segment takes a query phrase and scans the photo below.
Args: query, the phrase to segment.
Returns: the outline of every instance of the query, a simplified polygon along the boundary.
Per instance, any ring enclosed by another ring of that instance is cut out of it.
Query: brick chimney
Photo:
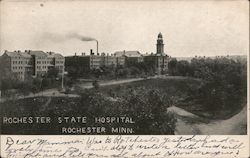
[[[94,49],[90,49],[90,55],[94,55],[93,50]]]

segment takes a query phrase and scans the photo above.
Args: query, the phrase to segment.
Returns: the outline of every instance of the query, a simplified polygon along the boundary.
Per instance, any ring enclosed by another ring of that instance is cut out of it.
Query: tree
[[[184,76],[188,76],[190,72],[190,67],[188,61],[182,60],[180,61],[178,61],[177,64],[177,71],[178,75]]]
[[[174,58],[170,60],[168,64],[169,73],[174,76],[176,74],[177,68],[177,60]]]
[[[202,84],[198,90],[194,93],[190,93],[191,98],[193,98],[194,104],[201,104],[206,110],[211,112],[216,111],[234,111],[246,103],[246,98],[247,94],[246,90],[247,84],[247,76],[246,78],[247,72],[246,63],[240,63],[240,62],[225,58],[219,58],[213,59],[208,58],[204,59],[192,59],[191,64],[191,68],[193,72],[193,77],[197,77],[203,80]]]
[[[50,78],[56,78],[57,77],[59,73],[59,69],[54,67],[49,69],[48,68],[47,77]]]
[[[80,94],[81,96],[81,102],[82,104],[79,109],[76,110],[79,112],[85,112],[86,116],[90,118],[98,116],[109,116],[118,117],[123,116],[132,117],[136,124],[129,124],[126,126],[132,127],[135,131],[136,134],[174,134],[176,121],[176,117],[171,113],[167,111],[167,107],[166,102],[167,98],[163,97],[158,90],[150,89],[140,88],[138,89],[133,89],[133,92],[127,91],[126,95],[120,97],[116,100],[111,100],[107,97],[101,93],[93,90],[86,90]],[[118,123],[114,123],[112,124],[103,124],[103,126],[108,127],[115,127],[121,125]],[[94,121],[90,121],[89,123],[94,125]],[[93,118],[88,120],[94,120]]]
[[[135,127],[134,127],[138,135],[139,134],[145,134],[145,129],[147,129],[147,132],[151,134],[174,134],[175,128],[176,119],[174,115],[173,114],[168,112],[167,109],[168,105],[166,103],[168,99],[171,99],[168,97],[166,98],[165,96],[161,94],[159,90],[151,89],[140,88],[138,89],[133,89],[133,92],[131,92],[126,95],[125,96],[124,100],[119,103],[119,105],[124,105],[124,113],[128,116],[135,118],[135,123],[136,121]]]
[[[96,80],[94,80],[92,84],[94,88],[94,89],[98,90],[100,86],[99,82]]]

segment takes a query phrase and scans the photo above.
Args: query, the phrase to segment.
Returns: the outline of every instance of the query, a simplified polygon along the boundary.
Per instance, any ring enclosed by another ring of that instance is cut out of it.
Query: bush
[[[99,82],[96,80],[94,80],[94,82],[92,84],[94,88],[94,89],[98,90],[100,86]]]
[[[168,112],[167,108],[169,104],[170,97],[163,95],[161,95],[160,91],[151,89],[150,90],[142,88],[141,89],[133,90],[125,96],[114,101],[103,95],[102,93],[91,90],[84,91],[81,95],[81,111],[85,111],[88,117],[103,116],[118,116],[116,117],[124,116],[131,117],[135,120],[135,124],[130,125],[128,126],[132,126],[136,134],[174,134],[175,128],[176,119],[174,114]],[[111,125],[105,125],[108,126],[116,126],[116,123]]]
[[[246,104],[247,93],[246,88],[247,90],[247,67],[246,63],[232,60],[233,59],[222,58],[218,58],[214,59],[206,58],[207,59],[201,58],[203,59],[192,59],[191,63],[189,67],[189,74],[193,75],[193,77],[200,78],[202,79],[202,84],[197,91],[190,91],[189,96],[184,102],[188,102],[194,105],[202,105],[204,109],[203,110],[208,112],[213,115],[215,114],[215,111],[220,111],[225,113],[230,110],[232,114]]]

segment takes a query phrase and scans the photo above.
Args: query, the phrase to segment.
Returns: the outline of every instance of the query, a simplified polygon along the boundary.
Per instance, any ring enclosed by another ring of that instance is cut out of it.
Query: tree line
[[[241,60],[235,60],[224,57],[222,58],[217,58],[213,59],[209,58],[194,58],[189,62],[182,60],[181,61],[173,60],[169,62],[169,74],[174,75],[187,76],[202,79],[202,83],[198,89],[190,90],[189,97],[184,100],[183,104],[193,104],[202,105],[205,110],[212,111],[216,111],[229,110],[233,111],[246,104],[247,92],[247,61]]]
[[[59,87],[61,82],[61,80],[59,77],[59,71],[57,68],[53,68],[49,69],[47,73],[43,75],[38,77],[34,77],[30,74],[25,75],[25,76],[24,80],[20,80],[17,75],[18,74],[8,71],[7,72],[4,68],[0,68],[0,89],[2,93],[1,95],[7,97],[12,97],[16,95],[27,95],[31,93],[36,93],[45,89]]]

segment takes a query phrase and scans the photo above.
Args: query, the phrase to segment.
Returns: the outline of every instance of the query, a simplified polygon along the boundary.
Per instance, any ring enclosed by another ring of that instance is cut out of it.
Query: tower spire
[[[163,55],[164,53],[164,48],[163,37],[161,33],[161,31],[158,35],[156,47],[156,53],[159,54]]]

